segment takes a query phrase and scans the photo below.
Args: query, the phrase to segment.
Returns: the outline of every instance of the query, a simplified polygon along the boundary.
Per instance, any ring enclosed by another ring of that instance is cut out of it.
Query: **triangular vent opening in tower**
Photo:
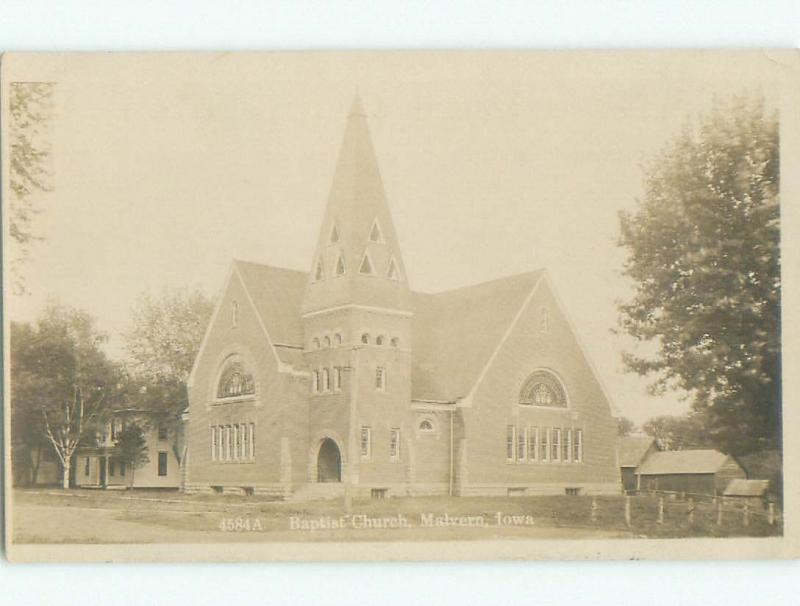
[[[340,276],[345,274],[345,266],[343,257],[341,253],[339,253],[336,263],[335,268],[335,275]]]
[[[375,219],[370,230],[369,237],[370,242],[379,243],[383,243],[383,236],[379,225],[377,219]]]
[[[400,274],[396,263],[394,258],[391,258],[389,264],[387,273],[387,277],[393,280],[400,280]]]
[[[324,278],[324,275],[323,268],[321,260],[318,260],[315,269],[314,276],[314,280],[315,282],[320,281]]]
[[[373,275],[373,268],[372,263],[367,252],[364,255],[359,269],[359,273],[367,275]]]
[[[334,244],[339,242],[339,233],[336,225],[335,222],[332,226],[329,237],[329,244]]]

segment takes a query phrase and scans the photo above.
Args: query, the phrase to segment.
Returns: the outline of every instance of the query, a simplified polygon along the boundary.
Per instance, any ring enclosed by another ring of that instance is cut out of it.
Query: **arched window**
[[[334,346],[339,347],[342,343],[342,339],[341,335],[342,334],[336,333],[333,340]]]
[[[231,321],[234,328],[238,326],[239,312],[239,305],[238,301],[234,300],[231,307]]]
[[[425,433],[430,433],[435,431],[433,422],[429,419],[423,419],[419,424],[419,431]]]
[[[319,390],[319,375],[317,370],[313,370],[311,375],[312,383],[311,387],[312,391],[312,393],[317,393]]]
[[[552,373],[545,371],[536,371],[525,382],[520,393],[520,404],[525,405],[555,407],[567,407],[567,402],[566,395],[560,382]]]
[[[313,346],[313,349],[320,349],[320,339],[315,337],[312,342]]]
[[[331,340],[329,336],[325,336],[323,340],[323,346],[326,348],[330,348],[331,346]]]
[[[384,342],[385,339],[383,335],[378,335],[376,338],[376,345],[381,346],[385,343]]]
[[[390,342],[392,348],[397,348],[399,347],[399,338],[397,337],[393,337]]]
[[[240,361],[234,361],[229,364],[223,372],[218,383],[217,398],[228,398],[237,397],[245,395],[251,395],[255,393],[255,387],[253,377],[251,373],[245,371]]]
[[[329,370],[326,368],[322,370],[322,391],[326,392],[330,390],[330,377]]]
[[[363,333],[361,337],[361,342],[366,345],[370,343],[370,337],[369,333]]]

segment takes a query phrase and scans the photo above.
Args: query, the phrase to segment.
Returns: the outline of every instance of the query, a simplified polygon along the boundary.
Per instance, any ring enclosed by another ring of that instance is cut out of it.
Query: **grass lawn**
[[[697,503],[693,522],[689,522],[686,502],[667,502],[663,524],[657,524],[657,499],[647,496],[631,498],[632,526],[625,526],[623,496],[596,497],[595,520],[591,520],[592,497],[571,496],[494,498],[486,497],[437,497],[355,501],[350,515],[345,514],[342,499],[299,503],[269,500],[258,496],[218,495],[186,495],[175,492],[72,490],[15,490],[13,504],[13,539],[15,543],[141,543],[381,540],[514,539],[557,538],[574,539],[597,538],[727,536],[757,536],[780,535],[781,525],[768,526],[766,516],[753,514],[747,527],[743,527],[741,510],[727,510],[719,527],[712,503]]]

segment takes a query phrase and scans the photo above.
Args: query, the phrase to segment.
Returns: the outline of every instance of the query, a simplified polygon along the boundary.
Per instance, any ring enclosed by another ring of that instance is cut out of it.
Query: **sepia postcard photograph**
[[[616,559],[783,558],[797,556],[797,415],[784,405],[783,346],[792,335],[782,318],[782,284],[790,242],[785,201],[796,195],[796,170],[799,56],[793,51],[687,51],[124,53],[5,54],[1,60],[5,483],[5,543],[13,561]]]

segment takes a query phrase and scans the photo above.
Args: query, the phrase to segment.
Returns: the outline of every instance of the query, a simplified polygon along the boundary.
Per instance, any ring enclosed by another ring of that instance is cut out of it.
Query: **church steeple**
[[[397,237],[385,193],[369,130],[367,118],[360,98],[356,95],[349,113],[325,213],[312,262],[309,280],[302,308],[304,313],[352,304],[398,310],[410,310],[410,294]]]

